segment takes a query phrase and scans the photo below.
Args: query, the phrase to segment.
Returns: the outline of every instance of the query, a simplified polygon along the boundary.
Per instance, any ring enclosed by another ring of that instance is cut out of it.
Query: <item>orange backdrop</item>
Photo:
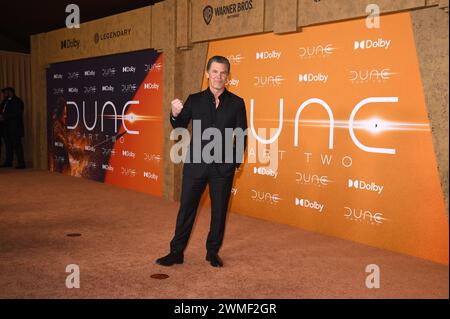
[[[147,193],[158,196],[162,196],[162,175],[163,171],[162,152],[163,145],[162,134],[162,99],[163,95],[162,76],[163,55],[161,53],[158,58],[137,90],[133,100],[140,102],[127,108],[126,116],[132,116],[136,119],[131,121],[126,121],[127,129],[131,131],[137,131],[140,135],[125,135],[114,144],[114,153],[118,156],[112,156],[108,164],[116,168],[116,171],[107,173],[105,177],[105,182],[111,184]],[[125,132],[123,125],[119,130],[119,134]],[[124,151],[132,156],[122,156]]]
[[[363,19],[305,28],[299,33],[284,35],[268,34],[211,42],[209,47],[208,58],[214,55],[226,55],[232,64],[228,89],[243,97],[246,103],[250,141],[244,164],[236,176],[232,198],[231,210],[240,213],[415,256],[441,263],[448,264],[448,223],[438,174],[409,13],[382,16],[380,29],[368,29]],[[258,160],[258,151],[275,149],[277,161],[270,167]],[[259,129],[267,129],[267,139],[266,145],[256,141],[255,136]],[[275,128],[270,136],[269,128]],[[203,88],[208,86],[205,78]]]

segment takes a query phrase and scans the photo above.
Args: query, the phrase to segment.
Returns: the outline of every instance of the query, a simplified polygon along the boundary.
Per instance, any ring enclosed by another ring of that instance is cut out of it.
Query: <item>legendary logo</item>
[[[128,36],[131,35],[131,28],[127,28],[129,29],[124,29],[116,31],[111,32],[107,32],[102,34],[95,33],[94,38],[95,45],[99,43],[99,41],[107,40],[124,36]]]

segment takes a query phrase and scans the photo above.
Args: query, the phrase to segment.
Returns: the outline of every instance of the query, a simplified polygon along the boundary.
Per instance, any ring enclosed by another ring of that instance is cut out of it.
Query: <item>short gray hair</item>
[[[225,57],[223,56],[219,56],[217,55],[212,57],[208,60],[207,67],[207,71],[209,71],[212,63],[215,62],[223,64],[225,64],[227,68],[227,74],[231,73],[230,72],[230,64],[229,60]]]

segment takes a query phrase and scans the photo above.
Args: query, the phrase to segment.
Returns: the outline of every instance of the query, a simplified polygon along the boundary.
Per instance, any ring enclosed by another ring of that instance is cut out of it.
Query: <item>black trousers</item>
[[[203,177],[193,177],[186,174],[183,176],[180,207],[177,218],[176,225],[175,234],[170,244],[171,252],[183,253],[186,248],[192,229],[201,197],[207,185],[209,186],[210,197],[211,201],[211,217],[210,228],[206,244],[206,248],[209,253],[217,253],[222,245],[224,235],[226,218],[234,175],[227,177],[220,175],[215,166],[210,165]]]
[[[25,166],[24,155],[21,139],[22,141],[22,137],[18,134],[13,133],[6,130],[5,146],[6,150],[6,155],[5,164],[12,165],[13,159],[13,154],[15,153],[18,165],[21,166]]]

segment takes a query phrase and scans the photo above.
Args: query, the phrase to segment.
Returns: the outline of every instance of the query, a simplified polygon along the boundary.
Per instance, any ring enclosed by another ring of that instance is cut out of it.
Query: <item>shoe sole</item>
[[[179,261],[169,264],[159,263],[161,262],[156,261],[157,264],[168,267],[173,265],[176,264],[183,264],[184,261]]]
[[[210,264],[214,267],[218,267],[217,268],[223,267],[223,263],[221,266],[220,264],[214,265]],[[206,261],[211,262],[211,261],[208,256],[205,257]]]

